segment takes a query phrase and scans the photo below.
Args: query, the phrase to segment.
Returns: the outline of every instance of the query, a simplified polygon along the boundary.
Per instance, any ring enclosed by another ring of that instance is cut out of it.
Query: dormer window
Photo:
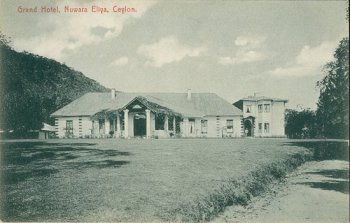
[[[246,113],[251,113],[251,105],[247,105],[246,108]]]

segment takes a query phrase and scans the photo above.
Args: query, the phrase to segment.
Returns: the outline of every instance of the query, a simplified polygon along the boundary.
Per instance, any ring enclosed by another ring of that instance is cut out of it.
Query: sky
[[[127,92],[185,92],[190,89],[194,92],[214,92],[231,103],[250,95],[267,96],[288,99],[287,108],[308,108],[315,109],[319,93],[316,83],[324,77],[323,66],[333,59],[333,54],[341,39],[348,36],[349,31],[346,19],[347,1],[200,1],[140,0],[136,1],[114,0],[78,1],[44,0],[0,0],[0,28],[3,33],[11,38],[13,48],[19,51],[26,51],[57,60],[110,88]],[[69,13],[64,11],[65,7],[74,8],[87,8],[87,13]],[[59,13],[40,12],[42,7],[58,7]],[[36,7],[38,12],[21,12],[22,9]],[[106,8],[108,12],[92,12],[93,5],[95,9]],[[126,7],[130,12],[121,12]]]

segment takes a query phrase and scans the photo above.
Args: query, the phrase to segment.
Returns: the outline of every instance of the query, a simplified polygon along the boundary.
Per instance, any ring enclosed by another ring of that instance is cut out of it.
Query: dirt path
[[[223,214],[212,222],[309,222],[349,222],[349,162],[336,160],[328,160],[319,162],[310,162],[303,165],[296,171],[287,178],[286,182],[277,185],[262,197],[254,199],[251,204],[245,207],[239,206],[229,207]]]

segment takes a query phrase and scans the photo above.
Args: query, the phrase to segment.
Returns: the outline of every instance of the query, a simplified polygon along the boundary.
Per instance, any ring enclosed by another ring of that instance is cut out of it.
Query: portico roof
[[[156,113],[159,113],[171,115],[180,115],[180,114],[175,112],[169,108],[163,106],[159,104],[153,102],[146,98],[141,96],[138,96],[133,99],[127,104],[121,108],[119,109],[114,110],[117,111],[122,111],[126,109],[131,109],[134,104],[137,105],[137,103],[141,103],[143,105],[148,109]]]

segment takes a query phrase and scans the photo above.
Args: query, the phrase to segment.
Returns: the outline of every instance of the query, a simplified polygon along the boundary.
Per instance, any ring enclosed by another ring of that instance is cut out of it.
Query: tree
[[[326,75],[322,80],[316,83],[320,90],[320,96],[317,105],[318,107],[316,112],[317,122],[321,132],[325,137],[334,138],[348,138],[349,136],[349,89],[349,38],[344,38],[340,43],[334,54],[334,60],[326,64],[324,68]]]
[[[316,116],[315,112],[309,109],[309,108],[307,109],[303,109],[300,111],[289,109],[286,110],[285,117],[285,121],[286,125],[285,129],[286,135],[290,138],[314,138],[317,134],[316,120]]]
[[[50,115],[55,111],[88,92],[105,92],[107,89],[95,81],[86,77],[80,72],[74,70],[65,65],[53,60],[41,56],[26,52],[17,52],[10,46],[11,42],[10,38],[2,34],[0,29],[0,129],[12,134],[11,137],[25,137],[28,131],[42,129],[42,123],[54,124],[54,120]]]

